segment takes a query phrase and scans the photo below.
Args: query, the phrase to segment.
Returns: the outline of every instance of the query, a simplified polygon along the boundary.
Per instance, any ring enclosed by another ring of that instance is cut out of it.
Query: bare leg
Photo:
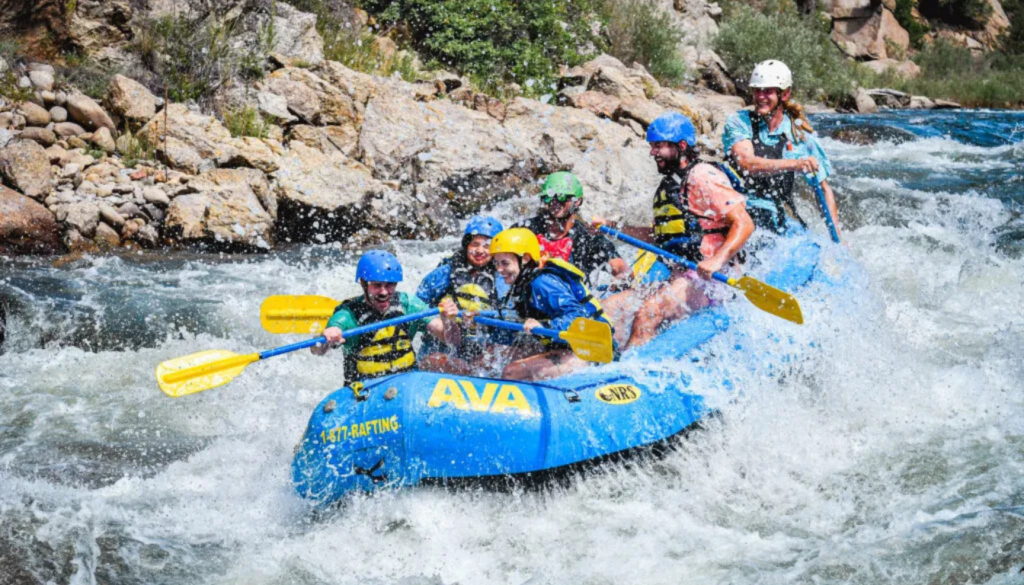
[[[658,329],[663,323],[676,321],[694,311],[707,306],[709,301],[706,295],[681,273],[674,273],[668,284],[660,288],[652,297],[645,301],[636,314],[630,338],[627,347],[639,347],[651,341],[657,333]]]
[[[569,349],[559,349],[532,356],[515,361],[506,366],[502,374],[503,378],[516,380],[533,381],[545,380],[563,375],[585,366],[586,362],[577,357]]]
[[[426,356],[419,359],[417,365],[419,370],[460,375],[473,375],[473,368],[463,360],[443,353],[435,353]]]

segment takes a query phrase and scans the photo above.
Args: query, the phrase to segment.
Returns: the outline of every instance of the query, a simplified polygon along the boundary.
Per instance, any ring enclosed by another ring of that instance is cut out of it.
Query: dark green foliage
[[[1010,22],[1010,28],[1004,33],[1001,43],[1004,51],[1010,55],[1024,55],[1024,3],[1020,0],[1003,0],[1002,5]]]
[[[794,91],[799,97],[834,102],[843,98],[852,89],[855,72],[853,63],[846,61],[829,37],[826,23],[816,15],[802,17],[792,8],[760,13],[741,5],[733,10],[730,17],[721,24],[715,48],[728,66],[731,72],[743,85],[757,63],[770,59],[781,60],[791,68],[794,78]]]
[[[668,15],[660,11],[653,5],[643,0],[609,0],[605,6],[608,23],[606,29],[609,42],[609,53],[625,63],[639,62],[645,66],[651,74],[664,83],[671,85],[677,85],[682,81],[686,73],[686,66],[681,57],[677,46],[683,36],[672,23]]]
[[[928,29],[928,27],[913,17],[912,12],[914,5],[914,0],[896,0],[894,15],[901,26],[908,32],[910,40],[911,46],[915,48],[920,48],[922,40]]]
[[[592,0],[365,0],[364,5],[386,28],[401,26],[408,29],[414,46],[434,64],[461,72],[484,84],[495,84],[508,81],[524,84],[527,93],[545,93],[561,65],[573,66],[583,61],[582,50],[598,39],[591,32],[593,9]]]
[[[918,9],[925,17],[938,19],[949,24],[966,27],[976,27],[981,26],[991,13],[992,9],[987,0],[919,0]]]

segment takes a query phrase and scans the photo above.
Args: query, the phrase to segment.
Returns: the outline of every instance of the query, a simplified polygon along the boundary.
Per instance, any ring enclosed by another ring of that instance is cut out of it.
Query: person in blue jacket
[[[537,235],[525,228],[511,228],[498,234],[491,240],[490,249],[498,273],[511,288],[503,305],[513,307],[518,316],[524,320],[524,330],[528,333],[539,326],[564,331],[579,317],[602,321],[612,325],[598,300],[590,293],[586,284],[587,276],[575,266],[561,259],[543,257]],[[507,365],[502,372],[502,378],[517,380],[544,380],[562,375],[588,365],[561,342],[546,340],[542,343],[528,344],[518,349],[519,357]]]
[[[421,281],[416,293],[417,297],[428,305],[435,306],[445,297],[450,297],[464,308],[475,307],[474,303],[493,306],[504,290],[499,291],[495,278],[495,272],[489,248],[491,239],[503,229],[502,223],[492,217],[475,216],[469,220],[464,231],[459,252],[446,258]],[[480,297],[480,290],[487,296]],[[468,287],[464,285],[476,285],[476,287]]]

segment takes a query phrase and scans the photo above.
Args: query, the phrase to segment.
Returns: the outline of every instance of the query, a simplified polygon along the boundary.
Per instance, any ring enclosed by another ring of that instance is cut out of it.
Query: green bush
[[[55,64],[55,79],[58,86],[63,87],[74,87],[86,95],[100,101],[106,94],[111,80],[119,71],[115,68],[102,66],[96,63],[86,56],[73,52],[64,55],[64,65]]]
[[[505,82],[521,83],[527,94],[547,93],[560,65],[573,66],[585,60],[584,48],[599,45],[600,39],[590,30],[595,12],[594,0],[365,0],[363,4],[385,28],[400,27],[408,32],[413,46],[428,59],[428,64],[456,70],[485,85],[498,85]]]
[[[919,0],[918,8],[922,15],[929,18],[935,18],[952,25],[971,28],[981,26],[991,13],[992,9],[988,0]]]
[[[678,49],[682,35],[673,25],[669,16],[661,11],[655,6],[643,0],[611,0],[605,4],[606,17],[608,21],[606,28],[610,54],[626,63],[639,62],[645,66],[649,72],[663,83],[676,86],[682,81],[687,71]]]
[[[262,118],[257,110],[250,106],[246,106],[239,110],[231,110],[224,113],[224,124],[233,137],[239,137],[246,136],[260,138],[267,138],[269,134],[269,126]]]
[[[913,17],[914,0],[896,0],[894,14],[895,17],[899,23],[908,33],[911,45],[915,48],[920,48],[924,35],[928,31],[928,27]]]
[[[1001,40],[1001,44],[1004,51],[1010,55],[1024,55],[1024,3],[1020,0],[1003,0],[1002,5],[1006,13],[1010,23],[1010,27],[1005,31]]]
[[[716,42],[716,50],[726,63],[734,77],[745,82],[757,63],[770,59],[781,60],[789,66],[794,75],[794,91],[798,97],[835,102],[847,95],[852,88],[855,75],[854,64],[846,61],[829,37],[826,23],[818,16],[802,17],[792,9],[768,13],[758,13],[746,6],[738,6],[721,26]]]

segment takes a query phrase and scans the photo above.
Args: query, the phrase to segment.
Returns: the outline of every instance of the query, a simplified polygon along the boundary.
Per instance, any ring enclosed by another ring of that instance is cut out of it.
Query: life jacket
[[[571,291],[578,302],[588,309],[586,317],[613,325],[605,313],[599,300],[591,294],[587,285],[587,277],[580,269],[568,262],[557,258],[549,258],[542,268],[534,270],[524,278],[520,278],[509,293],[515,295],[513,299],[516,312],[521,318],[527,319],[546,320],[552,317],[536,309],[529,301],[532,294],[532,283],[543,274],[551,274],[568,283]]]
[[[659,247],[695,262],[699,262],[703,260],[700,248],[704,236],[710,234],[725,234],[729,231],[727,227],[704,229],[700,224],[700,219],[713,220],[714,218],[699,215],[690,210],[688,198],[688,180],[690,172],[698,164],[707,164],[695,162],[682,169],[675,170],[663,178],[654,197],[654,236]]]
[[[784,205],[789,207],[793,215],[802,225],[806,225],[796,211],[793,193],[795,181],[795,171],[786,171],[781,173],[763,174],[748,174],[743,180],[747,201],[747,210],[757,227],[769,229],[777,233],[782,233],[787,229],[783,211]],[[760,137],[761,128],[765,121],[759,116],[751,112],[752,143],[756,157],[777,160],[783,159],[785,150],[792,149],[792,144],[786,134],[780,135],[778,142],[773,146],[765,144]],[[730,154],[730,161],[736,165],[735,158]]]
[[[442,296],[454,299],[461,308],[469,310],[480,310],[472,308],[474,303],[483,303],[489,306],[494,304],[497,300],[497,295],[495,283],[495,271],[492,264],[478,268],[471,265],[464,258],[448,257],[441,262],[450,266],[449,283]],[[485,298],[480,298],[481,291]]]
[[[416,357],[409,332],[410,324],[406,323],[401,325],[385,327],[374,332],[360,335],[354,350],[345,354],[345,372],[351,381],[359,381],[407,371],[415,369]],[[402,303],[402,293],[397,293],[392,298],[390,305],[384,313],[378,312],[369,305],[362,296],[344,301],[334,311],[346,309],[352,313],[358,327],[405,315]]]
[[[556,240],[550,240],[544,235],[538,234],[537,237],[542,251],[547,253],[550,258],[557,258],[570,263],[573,249],[573,240],[567,235]]]

